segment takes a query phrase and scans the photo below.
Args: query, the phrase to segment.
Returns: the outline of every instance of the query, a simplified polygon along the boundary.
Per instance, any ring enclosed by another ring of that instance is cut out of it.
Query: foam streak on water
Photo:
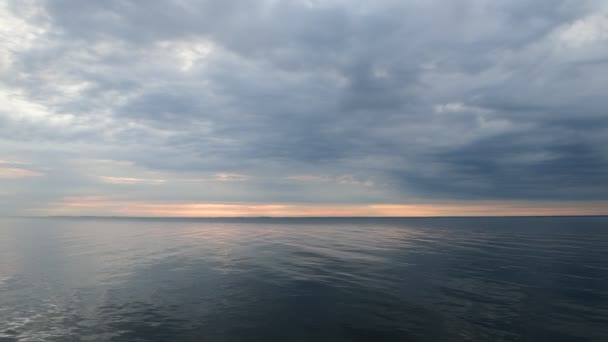
[[[562,218],[332,219],[244,219],[218,220],[88,219],[0,219],[0,341],[587,341],[608,342],[608,217]]]

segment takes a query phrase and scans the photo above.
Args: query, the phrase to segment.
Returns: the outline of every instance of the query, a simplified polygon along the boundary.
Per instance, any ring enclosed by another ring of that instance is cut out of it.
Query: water
[[[579,218],[453,218],[431,219],[247,219],[235,220],[73,219],[0,219],[0,341],[593,341],[608,342],[608,217]]]

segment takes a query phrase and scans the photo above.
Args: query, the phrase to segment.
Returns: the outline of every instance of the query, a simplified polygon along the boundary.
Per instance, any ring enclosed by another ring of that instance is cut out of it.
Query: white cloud
[[[0,73],[9,69],[14,61],[14,54],[27,50],[41,43],[40,38],[45,36],[48,31],[48,25],[39,23],[35,24],[30,22],[36,17],[40,17],[44,15],[42,8],[38,6],[36,1],[26,0],[22,0],[17,3],[10,3],[7,1],[0,2]],[[9,8],[11,4],[16,7],[18,11],[18,15]]]
[[[136,184],[159,185],[167,182],[167,180],[161,179],[147,179],[143,178],[123,177],[101,176],[99,178],[102,182],[110,184],[125,184],[129,185]]]
[[[179,62],[180,70],[185,72],[202,63],[217,48],[213,42],[209,40],[197,39],[199,40],[186,40],[164,41],[157,43],[159,47],[171,53]]]
[[[578,20],[564,27],[559,33],[559,38],[567,45],[573,47],[580,47],[588,44],[592,44],[596,43],[600,44],[604,41],[608,40],[608,13],[597,13]]]

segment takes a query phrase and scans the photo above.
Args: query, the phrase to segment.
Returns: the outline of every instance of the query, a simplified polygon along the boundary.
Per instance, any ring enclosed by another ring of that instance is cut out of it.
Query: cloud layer
[[[52,209],[67,198],[100,196],[135,202],[250,203],[298,203],[308,205],[485,201],[608,201],[608,99],[605,88],[608,77],[608,6],[605,1],[566,0],[512,1],[332,1],[142,1],[8,0],[0,5],[0,158],[29,164],[0,164],[0,184],[4,197],[13,196],[5,213]]]

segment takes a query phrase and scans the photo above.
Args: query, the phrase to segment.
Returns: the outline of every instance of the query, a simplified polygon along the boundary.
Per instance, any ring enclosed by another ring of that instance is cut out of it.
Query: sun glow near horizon
[[[211,203],[189,202],[160,202],[119,200],[101,197],[90,196],[88,197],[69,197],[46,208],[29,211],[33,215],[70,216],[127,216],[150,217],[397,217],[401,216],[420,217],[449,216],[543,216],[566,215],[608,215],[608,201],[582,202],[570,201],[566,202],[492,201],[474,201],[454,203],[431,203],[401,204],[381,203],[347,204],[267,203]]]

